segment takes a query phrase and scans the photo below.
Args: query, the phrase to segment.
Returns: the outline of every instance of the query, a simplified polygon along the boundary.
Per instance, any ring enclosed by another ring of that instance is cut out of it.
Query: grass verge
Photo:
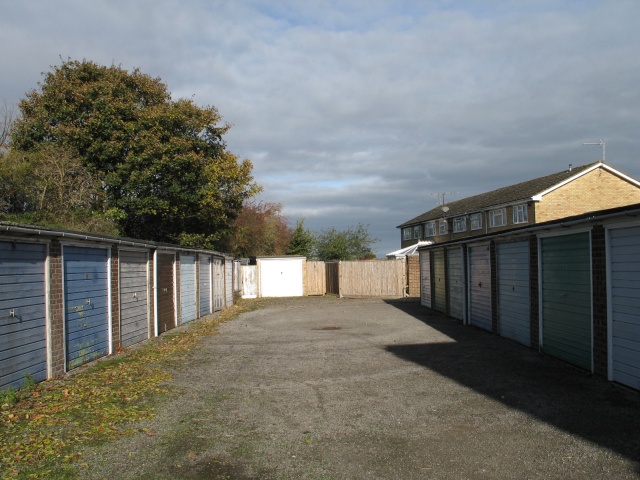
[[[131,433],[130,424],[135,421],[152,417],[164,398],[174,393],[169,385],[170,369],[185,361],[185,354],[191,351],[205,337],[215,334],[220,323],[233,319],[243,313],[261,308],[263,304],[256,300],[241,300],[233,306],[212,317],[199,320],[176,332],[170,332],[138,348],[111,356],[62,379],[33,384],[28,382],[25,388],[0,396],[0,470],[3,480],[26,479],[77,478],[76,468],[83,465],[81,456],[78,452],[83,445],[105,441],[116,436]]]

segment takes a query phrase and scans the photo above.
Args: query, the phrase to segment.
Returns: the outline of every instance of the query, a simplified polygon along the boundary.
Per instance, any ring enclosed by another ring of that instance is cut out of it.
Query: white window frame
[[[416,239],[420,239],[421,237],[422,231],[422,227],[421,225],[417,225],[413,227],[413,238]]]
[[[475,213],[470,215],[470,227],[472,231],[476,230],[480,230],[483,228],[482,225],[482,213]]]
[[[412,228],[410,227],[408,227],[403,229],[403,240],[411,240],[412,236]]]
[[[430,221],[425,224],[425,237],[434,237],[436,234],[435,221]]]
[[[447,235],[448,233],[448,223],[446,219],[440,219],[439,222],[438,227],[438,231],[439,235]]]
[[[502,208],[489,211],[489,227],[493,228],[498,227],[504,226],[507,224],[506,215],[506,208]]]
[[[528,209],[526,204],[521,204],[523,205],[518,205],[513,207],[513,223],[516,224],[528,223]]]
[[[466,232],[467,230],[467,220],[466,216],[463,216],[459,217],[455,217],[453,220],[453,232],[455,233],[459,233]]]

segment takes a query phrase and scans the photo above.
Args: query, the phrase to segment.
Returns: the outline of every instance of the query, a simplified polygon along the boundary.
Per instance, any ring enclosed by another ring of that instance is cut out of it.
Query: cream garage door
[[[260,293],[261,297],[282,297],[303,296],[303,282],[302,259],[298,258],[289,259],[275,258],[273,259],[259,259]]]

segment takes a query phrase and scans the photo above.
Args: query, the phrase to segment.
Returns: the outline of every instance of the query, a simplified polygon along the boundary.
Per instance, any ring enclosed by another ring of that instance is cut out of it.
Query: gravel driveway
[[[339,299],[332,296],[259,301],[266,306],[221,325],[220,334],[206,339],[189,358],[189,366],[175,373],[174,382],[184,393],[167,403],[153,420],[142,425],[146,432],[85,451],[86,478],[125,479],[521,479],[543,478],[564,479],[640,478],[640,395],[507,340],[445,318],[420,306],[416,300]]]

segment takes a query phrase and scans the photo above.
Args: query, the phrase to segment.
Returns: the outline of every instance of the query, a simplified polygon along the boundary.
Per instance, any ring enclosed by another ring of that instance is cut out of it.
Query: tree
[[[81,161],[73,151],[50,144],[32,153],[13,150],[3,156],[0,166],[0,208],[7,218],[18,221],[52,224],[61,227],[108,233],[117,233],[115,226],[102,216],[93,214],[102,208],[104,197],[99,181],[86,170]]]
[[[8,147],[9,140],[9,136],[12,126],[16,119],[16,113],[14,108],[8,105],[5,100],[0,108],[0,157],[4,154]]]
[[[286,247],[290,240],[291,234],[287,219],[282,213],[282,205],[278,203],[247,201],[233,223],[232,230],[226,241],[226,250],[243,257],[253,256],[282,255],[286,254]]]
[[[159,241],[184,242],[194,246],[215,248],[227,232],[245,200],[256,194],[260,189],[251,176],[252,165],[227,150],[223,137],[230,128],[227,124],[220,125],[221,117],[214,107],[199,107],[190,100],[172,100],[166,84],[137,70],[129,72],[116,65],[105,67],[91,62],[68,60],[44,75],[39,91],[33,90],[18,104],[23,117],[15,121],[11,134],[12,148],[23,151],[36,151],[48,143],[76,150],[85,168],[102,182],[105,196],[104,214],[116,221],[122,235]]]
[[[368,230],[368,227],[358,223],[358,227],[352,227],[342,231],[337,230],[333,227],[322,231],[316,235],[315,242],[316,257],[320,260],[326,261],[339,260],[349,260],[368,259],[375,258],[375,255],[371,249],[371,245],[379,240],[372,237]]]
[[[300,219],[296,222],[296,226],[291,236],[291,238],[286,248],[286,253],[289,255],[295,255],[308,257],[312,256],[314,244],[314,238],[312,233],[304,227],[304,219]]]

